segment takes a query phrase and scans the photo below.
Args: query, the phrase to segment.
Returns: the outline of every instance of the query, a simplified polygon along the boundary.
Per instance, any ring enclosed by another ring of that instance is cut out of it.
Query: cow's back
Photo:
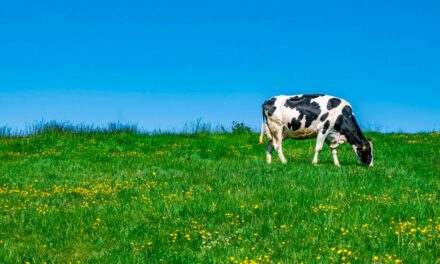
[[[283,132],[285,137],[302,138],[309,138],[314,136],[325,127],[328,129],[333,127],[335,121],[344,106],[351,106],[344,100],[331,95],[315,94],[301,94],[297,95],[282,95],[276,96],[265,102],[268,116],[268,119],[274,121],[283,125]]]

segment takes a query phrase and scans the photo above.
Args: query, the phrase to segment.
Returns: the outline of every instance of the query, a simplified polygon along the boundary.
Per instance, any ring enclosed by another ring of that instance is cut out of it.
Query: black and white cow
[[[266,159],[267,163],[271,163],[272,159],[272,151],[274,147],[282,163],[287,163],[282,151],[282,141],[288,138],[301,139],[311,138],[316,136],[317,140],[314,157],[312,163],[317,164],[319,155],[325,141],[329,144],[335,165],[340,166],[337,156],[337,146],[347,141],[352,145],[355,152],[361,162],[366,165],[373,166],[373,146],[371,140],[367,140],[360,129],[355,119],[351,106],[347,101],[333,96],[320,94],[298,95],[286,96],[284,95],[276,96],[263,103],[263,119],[262,128],[260,136],[260,143],[262,143],[264,130],[270,140],[267,146],[267,155]],[[266,124],[263,123],[266,118]]]

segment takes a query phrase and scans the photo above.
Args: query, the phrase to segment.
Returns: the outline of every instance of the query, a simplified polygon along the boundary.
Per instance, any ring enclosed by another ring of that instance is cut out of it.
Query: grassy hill
[[[359,164],[349,145],[340,146],[339,157],[342,168],[334,167],[327,145],[320,156],[320,165],[311,165],[315,140],[285,142],[284,151],[289,163],[283,166],[274,153],[274,163],[269,166],[265,164],[265,147],[257,144],[258,134],[234,133],[182,135],[165,134],[149,135],[128,132],[71,132],[43,131],[28,137],[0,137],[0,259],[2,263],[84,262],[115,263],[250,263],[254,262],[309,263],[434,263],[440,261],[440,133],[423,133],[415,135],[368,133],[374,141],[375,167],[369,169]]]

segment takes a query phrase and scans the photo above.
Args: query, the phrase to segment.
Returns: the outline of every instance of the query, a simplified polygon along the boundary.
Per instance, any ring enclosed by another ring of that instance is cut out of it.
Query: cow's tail
[[[263,111],[262,117],[261,132],[260,130],[259,144],[262,144],[263,143],[264,131],[265,122],[264,121],[265,117],[264,110]]]
[[[259,143],[261,144],[263,143],[264,135],[264,131],[266,131],[266,134],[270,141],[271,139],[272,141],[272,136],[269,128],[267,124],[267,118],[265,114],[264,110],[263,108],[262,117],[262,122],[260,135],[259,139]],[[266,118],[266,123],[265,121]]]

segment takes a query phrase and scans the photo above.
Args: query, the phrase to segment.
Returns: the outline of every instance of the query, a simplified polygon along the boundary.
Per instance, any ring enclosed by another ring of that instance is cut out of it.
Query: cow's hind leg
[[[272,157],[273,145],[272,141],[269,141],[267,145],[266,152],[266,163],[269,164],[272,162]]]
[[[283,142],[282,131],[280,130],[276,132],[278,133],[274,133],[273,136],[273,146],[277,152],[280,159],[283,164],[287,163],[287,161],[283,154],[282,149],[282,140]]]
[[[321,133],[324,131],[319,131],[318,133],[317,140],[315,148],[315,152],[314,157],[312,161],[312,165],[313,163],[314,165],[318,164],[318,156],[322,149],[326,138],[326,134]]]

